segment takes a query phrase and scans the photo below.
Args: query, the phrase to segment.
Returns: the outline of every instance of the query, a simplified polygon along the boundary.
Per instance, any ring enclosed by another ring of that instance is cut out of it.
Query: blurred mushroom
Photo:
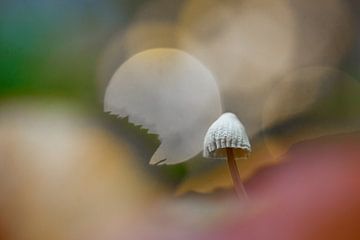
[[[207,128],[221,113],[220,95],[214,78],[208,69],[194,57],[180,50],[164,48],[157,48],[144,51],[132,57],[117,69],[107,88],[104,101],[105,111],[123,117],[129,116],[129,122],[140,125],[159,135],[161,144],[150,160],[150,164],[176,164],[187,160],[198,154],[202,148],[203,138]]]

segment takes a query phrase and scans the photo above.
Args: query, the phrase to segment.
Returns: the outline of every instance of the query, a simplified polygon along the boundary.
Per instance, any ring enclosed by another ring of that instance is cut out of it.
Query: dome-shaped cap
[[[209,158],[226,158],[226,148],[233,148],[234,152],[235,158],[246,158],[251,150],[251,146],[246,132],[244,127],[235,114],[231,113],[224,113],[210,126],[205,136],[204,145],[203,156]]]

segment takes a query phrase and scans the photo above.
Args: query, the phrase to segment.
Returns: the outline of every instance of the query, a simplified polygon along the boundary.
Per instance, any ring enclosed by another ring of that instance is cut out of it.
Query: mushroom
[[[150,160],[149,164],[175,164],[186,161],[201,152],[203,143],[203,137],[209,125],[221,114],[222,110],[220,94],[215,79],[210,71],[199,61],[189,54],[180,50],[168,48],[155,48],[138,53],[122,64],[114,74],[107,87],[104,99],[104,111],[122,117],[128,117],[129,122],[139,125],[158,135],[161,143]]]
[[[241,199],[243,198],[247,199],[247,194],[243,185],[241,181],[240,175],[236,163],[236,159],[247,159],[251,150],[251,146],[247,134],[243,125],[240,121],[235,114],[227,112],[221,115],[209,128],[205,136],[204,143],[204,147],[203,156],[207,158],[227,158],[227,161],[233,182],[236,195]]]

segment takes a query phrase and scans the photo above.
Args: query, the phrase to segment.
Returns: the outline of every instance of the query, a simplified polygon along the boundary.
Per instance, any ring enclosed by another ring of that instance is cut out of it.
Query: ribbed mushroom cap
[[[203,156],[209,158],[226,158],[226,148],[233,148],[235,158],[247,158],[250,151],[251,151],[251,146],[247,134],[243,125],[234,113],[224,113],[210,126],[205,136],[204,145]]]

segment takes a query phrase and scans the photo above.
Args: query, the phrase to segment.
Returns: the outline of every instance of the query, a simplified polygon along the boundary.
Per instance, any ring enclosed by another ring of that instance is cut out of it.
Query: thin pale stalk
[[[233,149],[231,148],[226,148],[227,157],[227,161],[231,175],[233,181],[235,193],[239,199],[248,199],[248,197],[244,187],[242,183],[238,169],[234,155]]]

